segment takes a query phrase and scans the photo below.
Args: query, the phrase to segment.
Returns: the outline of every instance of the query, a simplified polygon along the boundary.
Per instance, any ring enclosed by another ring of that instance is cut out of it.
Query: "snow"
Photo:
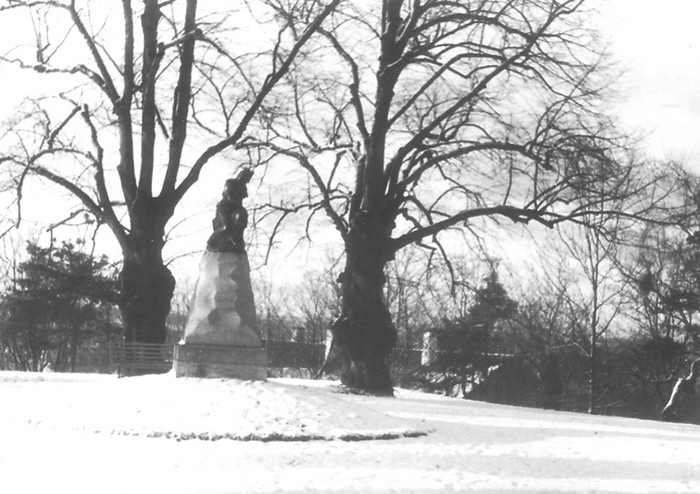
[[[30,374],[10,373],[0,384],[11,390],[4,396],[23,406],[4,410],[3,422],[14,427],[26,424],[47,429],[134,436],[163,437],[179,440],[194,439],[216,440],[223,439],[246,440],[297,440],[369,439],[386,436],[397,437],[420,435],[426,432],[403,427],[406,422],[343,400],[336,394],[321,391],[316,387],[230,380],[176,379],[171,375],[154,375],[124,379],[95,375],[82,375],[72,379],[70,374],[54,379],[52,374]]]
[[[176,379],[172,374],[118,379],[114,376],[75,374],[29,374],[0,372],[0,493],[151,493],[386,492],[409,493],[451,492],[610,493],[700,492],[700,427],[694,426],[502,406],[400,390],[394,399],[346,394],[335,382],[275,379],[266,383],[229,380]]]

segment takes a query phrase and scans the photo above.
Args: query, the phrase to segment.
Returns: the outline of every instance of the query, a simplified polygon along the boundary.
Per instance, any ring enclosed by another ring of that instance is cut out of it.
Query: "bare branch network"
[[[199,7],[196,0],[177,2],[155,0],[111,2],[6,0],[0,4],[0,22],[26,26],[18,35],[17,45],[0,54],[0,62],[44,79],[43,97],[30,97],[6,125],[0,139],[0,159],[6,179],[16,189],[17,220],[19,224],[28,185],[35,178],[54,185],[74,199],[72,213],[85,210],[110,229],[123,254],[119,303],[124,322],[126,340],[148,343],[164,342],[165,325],[175,281],[163,260],[163,247],[170,236],[167,227],[180,203],[210,161],[229,158],[270,111],[266,104],[302,49],[341,1],[303,2],[290,8],[286,18],[280,17],[277,1],[243,2],[218,12],[213,4]]]
[[[294,26],[281,22],[275,49],[237,53],[229,52],[226,40],[237,27],[230,19],[241,12],[209,13],[205,20],[196,19],[196,2],[190,1],[184,11],[167,2],[144,2],[143,10],[134,12],[129,1],[122,2],[123,30],[108,24],[117,13],[101,14],[88,3],[8,0],[0,11],[21,11],[33,19],[34,32],[27,45],[18,45],[0,57],[1,61],[44,76],[61,76],[54,80],[61,89],[54,96],[26,102],[25,109],[13,117],[12,132],[5,133],[3,161],[22,167],[17,185],[19,197],[26,174],[36,174],[71,192],[93,215],[110,227],[123,246],[131,229],[114,210],[114,205],[126,205],[131,217],[142,201],[150,208],[172,210],[197,180],[204,166],[216,155],[236,147],[279,79],[288,71],[292,60],[338,1],[320,7],[314,19],[313,6],[305,6],[306,25],[294,17]],[[57,164],[70,160],[80,169],[77,181]],[[118,188],[105,175],[114,169],[119,174]],[[140,36],[134,28],[134,16],[140,16],[143,31]],[[191,141],[214,143],[185,147],[189,127]],[[153,179],[155,175],[163,176],[158,195]],[[171,36],[159,28],[159,22],[171,28]],[[167,156],[164,167],[156,161],[164,152]],[[114,39],[123,38],[123,45],[115,50]],[[139,42],[144,43],[141,55],[136,52]],[[70,64],[70,54],[82,62]],[[121,193],[124,199],[111,197]],[[8,154],[13,148],[20,152]]]
[[[586,28],[586,2],[580,1],[481,2],[478,7],[440,2],[384,2],[381,10],[352,4],[341,6],[321,30],[322,37],[307,45],[286,79],[287,105],[276,108],[276,118],[266,121],[266,138],[249,141],[246,145],[263,146],[275,153],[284,167],[292,160],[307,172],[315,193],[311,204],[323,209],[346,243],[356,217],[385,217],[394,236],[387,248],[390,252],[427,240],[437,241],[441,231],[465,227],[483,218],[502,218],[521,223],[535,222],[550,227],[565,221],[594,225],[593,217],[623,216],[627,218],[670,223],[672,176],[661,176],[632,157],[633,142],[617,131],[614,120],[605,113],[607,87],[614,75],[592,29]]]

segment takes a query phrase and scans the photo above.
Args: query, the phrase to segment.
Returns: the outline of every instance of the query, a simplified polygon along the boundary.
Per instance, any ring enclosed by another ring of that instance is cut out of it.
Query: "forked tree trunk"
[[[346,245],[346,264],[341,280],[342,307],[340,316],[333,326],[334,342],[339,352],[343,367],[341,381],[347,386],[377,395],[393,396],[393,388],[390,374],[389,357],[396,343],[396,331],[384,299],[384,286],[386,281],[384,270],[388,258],[383,253],[381,237],[365,231],[364,234],[350,236]]]
[[[120,277],[120,297],[119,304],[124,326],[124,338],[126,342],[151,343],[166,343],[166,320],[170,310],[170,305],[176,283],[169,269],[164,265],[162,257],[163,239],[163,227],[145,225],[141,228],[134,228],[123,251],[124,262]]]

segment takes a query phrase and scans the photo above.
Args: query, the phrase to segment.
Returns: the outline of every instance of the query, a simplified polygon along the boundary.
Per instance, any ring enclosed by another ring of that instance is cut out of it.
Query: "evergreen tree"
[[[115,269],[105,257],[96,258],[80,251],[72,243],[64,242],[59,248],[43,247],[31,243],[27,247],[28,259],[20,264],[17,273],[2,300],[2,325],[0,329],[0,341],[12,367],[18,370],[41,371],[50,365],[55,371],[76,370],[80,348],[96,342],[99,338],[114,332],[115,328],[110,317],[112,304],[116,301],[117,286]]]
[[[515,315],[517,308],[517,302],[510,298],[506,290],[500,282],[495,268],[484,280],[484,284],[476,291],[474,300],[466,315],[460,318],[446,321],[438,336],[438,343],[441,353],[438,365],[458,374],[463,393],[466,393],[467,384],[472,383],[479,376],[485,376],[491,361],[491,353],[503,353],[504,347],[499,329],[500,324]]]

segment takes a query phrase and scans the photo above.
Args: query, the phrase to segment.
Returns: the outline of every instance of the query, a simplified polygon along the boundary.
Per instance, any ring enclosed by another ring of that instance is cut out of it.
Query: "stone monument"
[[[261,346],[261,340],[257,326],[254,299],[250,279],[250,270],[243,235],[248,215],[242,203],[247,194],[247,185],[254,172],[244,167],[234,179],[226,180],[222,198],[216,206],[216,213],[212,223],[213,231],[207,243],[207,248],[200,263],[200,271],[191,308],[186,322],[183,339],[175,348],[174,367],[177,377],[233,378],[265,381],[267,362],[265,350]]]

